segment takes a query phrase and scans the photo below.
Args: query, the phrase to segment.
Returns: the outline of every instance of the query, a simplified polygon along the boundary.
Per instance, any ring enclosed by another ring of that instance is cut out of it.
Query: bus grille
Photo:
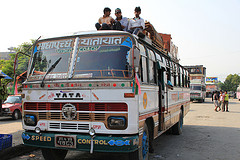
[[[50,122],[49,124],[49,128],[51,129],[55,129],[70,130],[89,130],[89,124],[85,124],[69,123],[58,123]]]
[[[123,103],[70,103],[76,107],[77,111],[111,111],[120,112],[128,111],[128,109],[127,104]],[[27,102],[25,103],[24,104],[24,109],[27,110],[62,110],[62,108],[66,103],[56,103],[34,102]]]
[[[110,114],[107,112],[116,112],[111,114],[112,115],[118,115],[123,113],[121,112],[125,112],[125,114],[127,114],[128,108],[127,104],[123,103],[70,103],[76,107],[77,113],[74,119],[72,120],[83,121],[99,121],[104,122],[102,121],[107,121],[107,119]],[[45,103],[27,102],[25,103],[24,104],[25,114],[26,114],[30,112],[35,114],[38,120],[66,120],[63,115],[62,112],[62,107],[67,103]],[[98,113],[101,112],[103,113]]]

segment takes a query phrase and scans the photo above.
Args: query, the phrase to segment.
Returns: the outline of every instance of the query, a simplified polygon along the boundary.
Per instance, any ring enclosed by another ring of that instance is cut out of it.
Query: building
[[[10,55],[11,53],[15,53],[13,52],[0,52],[0,59],[9,60],[11,58]]]
[[[175,61],[178,63],[179,63],[178,47],[173,43],[172,39],[171,34],[167,34],[159,33],[159,36],[160,34],[163,40],[164,46],[162,47],[166,50],[164,51],[167,51],[169,56]]]
[[[10,60],[11,57],[10,54],[15,53],[17,52],[14,51],[14,47],[10,47],[9,49],[8,47],[9,52],[0,52],[0,59],[6,60]]]

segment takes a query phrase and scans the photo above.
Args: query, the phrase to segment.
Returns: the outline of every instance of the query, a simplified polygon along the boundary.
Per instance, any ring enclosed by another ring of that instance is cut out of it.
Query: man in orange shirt
[[[103,11],[104,13],[104,15],[103,16],[99,18],[98,23],[95,24],[96,29],[99,30],[108,30],[112,29],[113,23],[116,21],[110,16],[111,12],[111,9],[107,7],[105,7]]]

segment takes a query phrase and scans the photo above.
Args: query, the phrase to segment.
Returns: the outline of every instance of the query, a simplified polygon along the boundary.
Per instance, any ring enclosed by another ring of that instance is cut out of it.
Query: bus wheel
[[[41,149],[42,153],[42,154],[45,160],[64,160],[67,154],[68,150],[56,149],[43,148]]]
[[[16,120],[22,117],[21,116],[21,115],[19,111],[17,110],[15,110],[12,115],[12,119]]]
[[[178,135],[182,134],[183,124],[183,112],[181,109],[179,117],[179,121],[172,127],[172,132],[174,135]]]
[[[149,138],[150,140],[148,128],[146,122],[144,125],[143,132],[142,141],[141,145],[138,150],[129,154],[129,160],[148,160],[149,154]]]

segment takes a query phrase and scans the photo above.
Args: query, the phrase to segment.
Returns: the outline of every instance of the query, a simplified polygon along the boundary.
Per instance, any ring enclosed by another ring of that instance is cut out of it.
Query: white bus
[[[23,127],[25,131],[22,136],[25,145],[41,147],[43,155],[45,159],[64,159],[68,150],[75,150],[95,152],[119,152],[128,153],[132,159],[142,159],[147,160],[149,152],[153,151],[152,143],[154,139],[169,129],[171,129],[173,134],[182,134],[183,118],[189,110],[190,102],[189,76],[187,70],[179,64],[174,62],[165,54],[158,50],[151,44],[151,40],[146,37],[142,39],[135,35],[120,31],[97,31],[95,32],[82,32],[68,36],[40,39],[33,48],[29,64],[27,80],[23,83]],[[167,81],[172,81],[173,87],[168,87]]]

